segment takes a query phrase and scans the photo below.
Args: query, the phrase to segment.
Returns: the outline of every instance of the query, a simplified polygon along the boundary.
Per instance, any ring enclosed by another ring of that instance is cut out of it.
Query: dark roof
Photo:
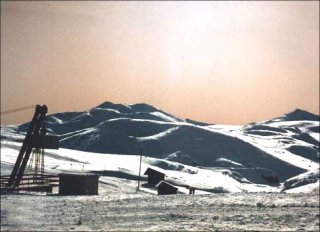
[[[82,177],[87,176],[99,176],[101,175],[90,173],[61,173],[57,175],[60,176],[84,176]]]
[[[151,168],[149,168],[145,171],[144,175],[148,175],[154,173],[152,174],[156,174],[165,175],[165,174],[161,172]]]
[[[168,183],[169,182],[164,181],[160,181],[155,187],[158,189],[160,186],[164,186],[172,188],[176,190],[178,190],[178,188],[173,185]]]

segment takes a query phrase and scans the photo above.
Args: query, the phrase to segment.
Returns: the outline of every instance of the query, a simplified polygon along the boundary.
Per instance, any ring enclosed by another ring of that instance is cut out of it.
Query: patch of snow
[[[310,170],[314,169],[318,167],[318,163],[292,153],[287,150],[280,145],[280,141],[277,136],[269,136],[266,138],[263,136],[251,136],[247,134],[240,131],[227,129],[228,130],[219,130],[219,134],[220,133],[240,139],[264,151],[268,154],[276,158],[293,165],[297,167],[302,168],[306,170]],[[208,126],[203,128],[216,132],[217,132],[214,126]],[[310,145],[302,141],[298,143],[300,143],[307,146],[311,146]]]
[[[83,129],[68,133],[61,135],[65,138],[60,139],[60,141],[62,141],[66,139],[69,139],[76,136],[89,134],[96,131],[96,129],[94,128],[85,128],[87,129]]]
[[[177,120],[173,118],[168,116],[161,112],[155,111],[156,112],[151,112],[150,114],[163,119],[163,120],[171,122],[177,122]]]
[[[113,112],[119,114],[121,114],[120,111],[114,109],[104,108],[95,108],[102,111]]]
[[[161,139],[161,138],[166,136],[179,128],[180,127],[175,127],[171,128],[167,130],[154,135],[143,137],[134,137],[139,141],[153,140],[157,140]]]
[[[315,191],[319,192],[320,181],[317,181],[317,182],[304,185],[294,188],[286,190],[283,192],[290,193],[310,193]]]
[[[243,166],[243,165],[234,161],[224,158],[220,157],[222,158],[218,158],[217,161],[219,162],[223,162],[224,163],[233,165],[238,166]]]
[[[63,124],[64,122],[64,121],[54,116],[49,117],[56,123],[59,124]]]

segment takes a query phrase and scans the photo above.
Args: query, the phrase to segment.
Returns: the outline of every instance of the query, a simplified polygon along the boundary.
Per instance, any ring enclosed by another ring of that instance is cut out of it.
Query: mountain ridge
[[[118,154],[138,154],[143,150],[144,155],[151,157],[163,159],[210,168],[228,168],[251,180],[253,177],[252,173],[257,172],[261,176],[266,172],[271,175],[275,175],[282,181],[314,168],[319,160],[319,147],[317,138],[319,125],[311,113],[298,109],[280,117],[263,122],[250,124],[242,126],[232,126],[209,124],[198,122],[188,119],[181,119],[147,104],[143,103],[128,105],[105,102],[84,112],[71,112],[52,114],[46,117],[45,125],[49,133],[59,135],[61,148],[92,152]],[[21,134],[26,131],[29,123],[19,125],[10,132]],[[1,139],[6,137],[5,133],[1,133]],[[264,183],[264,179],[260,177],[259,182]],[[307,119],[301,121],[305,115]]]
[[[307,111],[302,109],[296,108],[296,109],[290,112],[283,115],[282,117],[286,119],[287,120],[293,121],[294,120],[305,120],[318,121],[320,120],[320,116]]]

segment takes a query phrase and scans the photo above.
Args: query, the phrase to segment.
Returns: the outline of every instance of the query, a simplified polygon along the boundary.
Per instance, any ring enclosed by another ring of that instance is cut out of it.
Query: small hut
[[[149,168],[145,171],[144,175],[148,175],[148,184],[154,185],[154,186],[161,181],[164,180],[165,176],[165,174],[161,172],[151,168]]]
[[[98,183],[99,175],[93,174],[76,174],[66,173],[62,173],[60,174],[59,175],[59,194],[62,195],[97,195],[98,193]]]
[[[177,189],[176,187],[172,185],[167,182],[163,181],[162,181],[160,182],[156,185],[156,187],[158,191],[158,195],[162,195],[177,194],[178,187]]]

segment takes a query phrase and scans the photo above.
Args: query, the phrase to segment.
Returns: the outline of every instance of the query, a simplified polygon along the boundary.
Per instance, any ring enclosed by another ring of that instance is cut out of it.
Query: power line
[[[9,110],[1,112],[0,113],[2,115],[4,115],[17,112],[20,111],[31,109],[35,107],[37,105],[29,105],[31,106],[26,106],[22,107]]]

